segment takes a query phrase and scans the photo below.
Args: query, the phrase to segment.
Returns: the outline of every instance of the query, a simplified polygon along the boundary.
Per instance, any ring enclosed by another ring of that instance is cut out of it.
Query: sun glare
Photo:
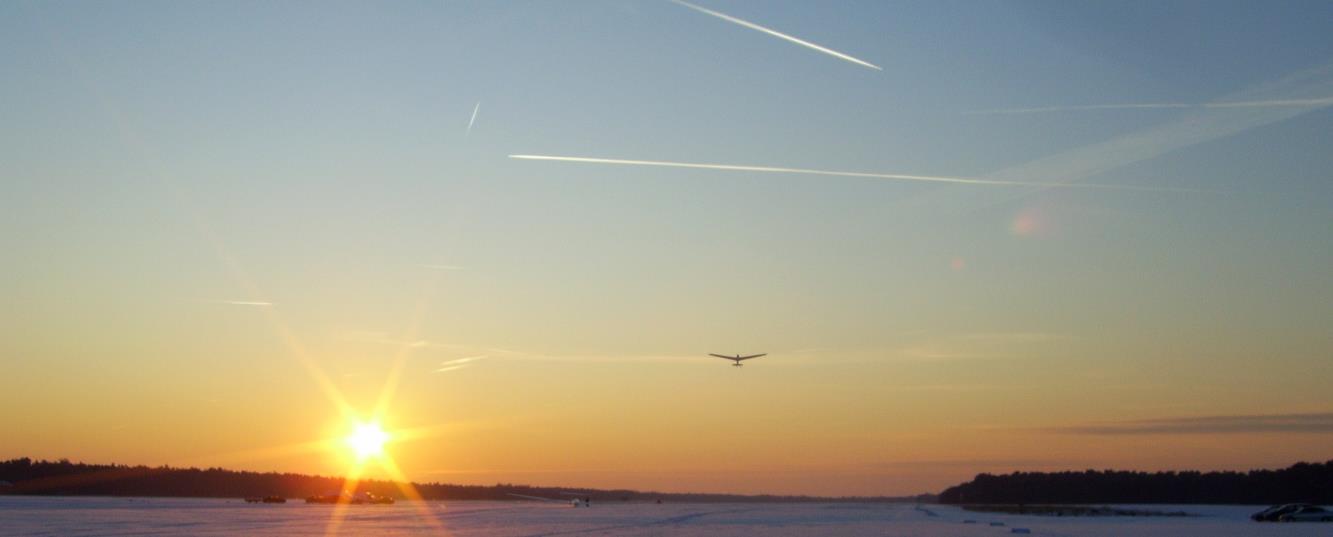
[[[378,423],[364,423],[356,426],[351,434],[346,438],[346,442],[355,453],[358,459],[364,459],[382,454],[384,445],[389,439],[389,434],[382,429]]]

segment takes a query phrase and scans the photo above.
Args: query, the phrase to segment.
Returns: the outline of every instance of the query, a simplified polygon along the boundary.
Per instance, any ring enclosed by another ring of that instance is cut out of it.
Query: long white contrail
[[[658,161],[519,154],[510,154],[511,159],[599,164],[665,167],[770,173],[796,174],[883,179],[910,181],[996,186],[1050,187],[1153,191],[1198,192],[1198,190],[1161,187],[1088,183],[1050,183],[957,177],[839,171],[798,168]]]
[[[480,105],[479,100],[475,105],[466,129],[466,134],[470,136],[470,133],[476,120],[479,111]]]
[[[823,53],[843,60],[877,70],[883,70],[878,66],[857,58],[777,31],[763,26],[680,0],[671,0],[672,2],[699,12],[704,13],[741,26],[764,33]]]
[[[1138,103],[1082,105],[980,110],[966,112],[972,115],[1009,115],[1043,113],[1104,110],[1143,109],[1216,109],[1239,108],[1279,108],[1320,107],[1333,105],[1333,96],[1320,98],[1241,101],[1198,103]]]

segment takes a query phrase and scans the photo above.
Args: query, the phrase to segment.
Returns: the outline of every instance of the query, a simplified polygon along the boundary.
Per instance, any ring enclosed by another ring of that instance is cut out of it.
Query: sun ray
[[[396,394],[403,370],[410,355],[418,347],[414,343],[421,324],[424,318],[430,302],[438,285],[441,275],[437,273],[427,279],[422,293],[402,338],[405,342],[396,354],[389,373],[381,390],[371,418],[378,421],[383,419],[393,398]]]
[[[420,517],[443,534],[446,530],[441,522],[428,508],[426,502],[407,477],[399,468],[394,460],[390,457],[384,457],[378,462],[406,498],[412,501],[415,509]]]
[[[346,495],[354,493],[364,469],[364,465],[361,461],[353,465],[344,479],[342,490],[338,492],[343,497],[334,503],[324,535],[329,536],[336,535],[341,524],[346,515],[346,511],[349,504],[346,500]]]
[[[268,304],[262,309],[267,320],[289,351],[324,394],[345,416],[350,415],[351,408],[331,381],[308,354],[301,343],[282,320],[262,291],[253,282],[235,259],[226,250],[223,243],[184,189],[168,174],[164,172],[157,154],[132,126],[121,109],[101,88],[89,74],[82,61],[69,52],[63,55],[79,80],[115,126],[128,153],[136,156],[145,173],[165,189],[175,202],[175,209],[185,216],[195,231],[201,235],[227,270],[234,283],[245,291],[250,300],[244,301],[250,304]],[[65,50],[59,35],[48,36],[56,50]]]
[[[393,434],[395,443],[407,442],[417,440],[441,437],[464,430],[485,428],[484,422],[472,421],[455,421],[450,423],[423,426],[401,429],[394,429]]]
[[[344,420],[355,420],[358,414],[343,394],[310,353],[302,340],[291,328],[269,298],[250,277],[239,261],[229,253],[224,243],[182,186],[163,170],[155,152],[138,134],[114,103],[103,93],[92,78],[84,76],[82,81],[118,129],[122,141],[130,153],[137,156],[147,174],[168,191],[180,211],[222,264],[235,285],[243,290],[246,300],[224,301],[230,304],[260,306],[264,319],[292,357]],[[373,419],[353,431],[355,458],[345,474],[340,494],[354,495],[368,464],[374,462],[388,474],[406,498],[412,500],[419,514],[442,533],[444,529],[439,520],[430,514],[422,497],[389,454],[383,453],[383,445],[389,441],[424,438],[437,433],[442,427],[412,429],[398,440],[379,426],[386,415],[414,346],[407,343],[398,351],[371,415]],[[209,457],[249,461],[310,453],[334,448],[336,438],[225,453]],[[430,278],[405,331],[408,341],[414,340],[440,277],[437,273]],[[335,503],[325,530],[325,535],[336,535],[346,517],[349,503],[345,497]],[[81,63],[71,55],[67,59],[79,75],[87,75]],[[470,131],[479,109],[478,102],[468,123]]]

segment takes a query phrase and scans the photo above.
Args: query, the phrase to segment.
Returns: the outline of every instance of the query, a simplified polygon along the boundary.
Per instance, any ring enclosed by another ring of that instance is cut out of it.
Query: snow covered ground
[[[394,505],[348,505],[347,516],[336,532],[343,535],[441,534],[479,537],[589,535],[643,536],[656,535],[745,535],[790,536],[825,535],[912,537],[996,537],[1015,534],[1014,529],[1029,529],[1031,535],[1057,537],[1179,536],[1184,537],[1333,536],[1333,524],[1283,524],[1250,522],[1247,516],[1261,507],[1211,506],[1159,506],[1201,515],[1187,518],[1061,518],[970,513],[953,507],[871,504],[597,504],[587,509],[532,502],[400,502]],[[45,535],[74,536],[149,535],[235,536],[244,535],[325,535],[334,507],[297,501],[285,504],[247,504],[239,500],[142,498],[0,497],[0,535]]]

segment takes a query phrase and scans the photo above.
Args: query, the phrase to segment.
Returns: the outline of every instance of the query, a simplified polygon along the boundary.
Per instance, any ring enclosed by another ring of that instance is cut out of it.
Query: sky
[[[589,0],[577,2],[3,2],[0,13],[0,456],[344,474],[353,462],[335,440],[358,420],[378,419],[394,438],[384,449],[394,468],[366,467],[366,476],[477,484],[508,482],[648,490],[886,496],[936,491],[984,472],[1072,469],[1247,469],[1329,458],[1333,426],[1333,33],[1333,4],[1325,2],[694,2]],[[739,369],[706,353],[769,353]]]

